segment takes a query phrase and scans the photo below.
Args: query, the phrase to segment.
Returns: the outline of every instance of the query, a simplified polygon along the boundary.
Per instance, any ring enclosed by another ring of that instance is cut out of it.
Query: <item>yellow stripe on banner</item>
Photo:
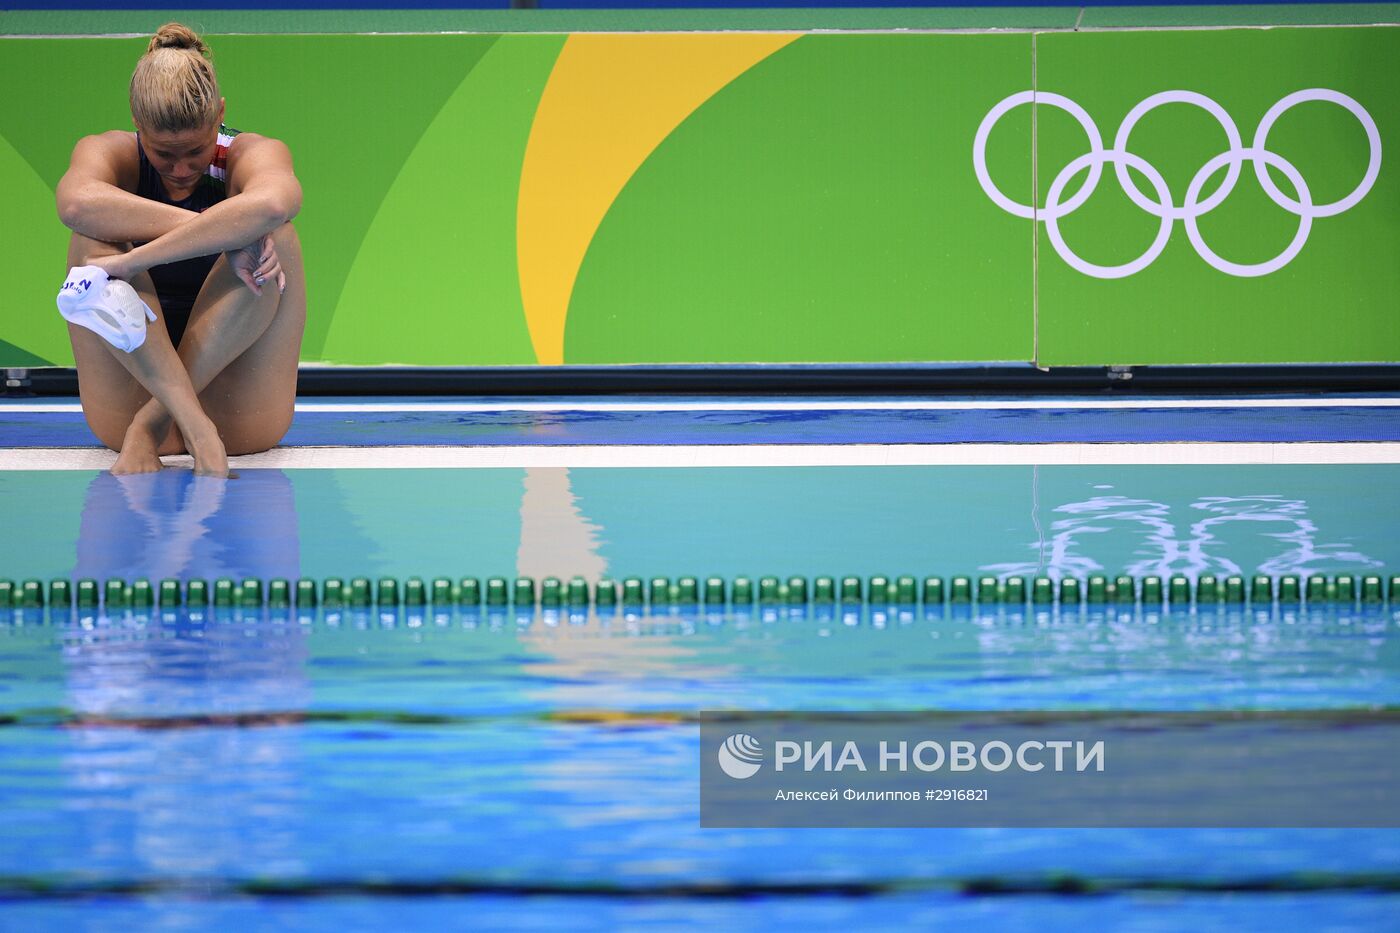
[[[517,215],[517,259],[523,305],[536,357],[540,364],[557,365],[563,362],[565,322],[572,291],[587,248],[611,205],[631,177],[668,134],[716,92],[757,63],[799,37],[794,34],[601,35],[570,35],[556,62],[537,109],[523,161]]]

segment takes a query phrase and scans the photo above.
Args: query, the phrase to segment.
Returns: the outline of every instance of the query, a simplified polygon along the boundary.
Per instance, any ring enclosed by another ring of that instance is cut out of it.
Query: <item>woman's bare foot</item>
[[[184,438],[186,447],[194,459],[194,472],[198,475],[229,477],[229,471],[226,450],[213,422],[206,419],[204,424],[190,429],[181,426],[181,432]]]
[[[123,443],[116,462],[111,469],[113,475],[124,475],[157,472],[162,469],[163,465],[157,453],[159,441],[153,438],[144,427],[133,423],[124,436]]]

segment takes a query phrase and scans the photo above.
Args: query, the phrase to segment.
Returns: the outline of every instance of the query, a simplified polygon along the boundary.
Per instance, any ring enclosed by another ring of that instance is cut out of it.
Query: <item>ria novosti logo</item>
[[[776,741],[773,772],[791,771],[837,773],[845,771],[918,772],[1000,772],[1012,769],[1026,772],[1105,771],[1106,742],[1063,739],[1021,741],[1014,747],[1006,741],[994,740],[980,743],[960,738],[947,741],[925,740],[919,742],[880,740],[877,748],[863,748],[855,741]],[[764,762],[763,744],[748,732],[729,735],[720,745],[716,759],[727,776],[741,780],[755,776]]]
[[[751,735],[745,733],[731,734],[721,745],[718,754],[718,761],[722,770],[731,778],[746,779],[757,773],[763,761],[763,752],[760,743]]]

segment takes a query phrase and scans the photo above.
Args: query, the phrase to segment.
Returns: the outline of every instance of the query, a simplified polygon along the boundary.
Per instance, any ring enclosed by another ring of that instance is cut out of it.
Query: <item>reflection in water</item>
[[[524,485],[520,508],[521,528],[517,560],[517,574],[538,579],[554,576],[566,581],[577,574],[594,584],[607,570],[606,560],[598,553],[600,528],[583,515],[571,490],[568,468],[527,468],[524,472]]]
[[[194,608],[188,614],[167,608],[156,614],[80,618],[61,644],[67,680],[67,706],[74,717],[62,759],[70,790],[63,809],[81,826],[82,865],[174,877],[237,874],[255,865],[279,874],[298,870],[294,827],[299,813],[302,731],[281,721],[306,709],[311,699],[305,672],[306,636],[299,624],[270,624],[260,617]],[[292,483],[281,470],[248,470],[234,481],[197,476],[185,469],[122,477],[101,472],[87,487],[73,575],[78,578],[297,578],[299,570],[297,514]]]
[[[1201,497],[1188,507],[1194,511],[1183,534],[1168,503],[1111,495],[1060,505],[1053,512],[1065,516],[1052,522],[1050,540],[1041,539],[1029,546],[1037,552],[1038,561],[987,564],[979,568],[1003,576],[1045,574],[1055,579],[1101,572],[1167,577],[1181,573],[1193,579],[1202,574],[1231,575],[1251,573],[1305,575],[1315,571],[1379,568],[1384,564],[1346,544],[1319,541],[1319,530],[1307,516],[1307,501],[1279,496]],[[1222,537],[1228,532],[1243,532],[1278,542],[1287,549],[1248,568],[1222,553],[1228,546]],[[1116,554],[1132,554],[1126,562],[1116,563]],[[1096,550],[1103,560],[1082,552],[1081,548]],[[1277,530],[1266,530],[1268,523],[1277,523]]]
[[[306,733],[285,721],[307,708],[311,696],[305,673],[306,637],[300,626],[211,619],[200,625],[194,612],[188,622],[183,614],[169,613],[166,621],[130,617],[69,632],[61,645],[67,676],[67,703],[77,723],[67,730],[62,765],[70,789],[63,806],[82,840],[81,865],[121,872],[183,878],[245,874],[251,866],[280,873],[299,870],[295,837],[303,791],[301,747]]]
[[[87,487],[76,551],[75,578],[173,579],[230,577],[236,580],[248,577],[295,579],[299,573],[299,536],[293,484],[282,470],[247,470],[234,480],[198,476],[187,470],[164,470],[155,473],[121,476],[100,472]]]
[[[521,506],[521,531],[516,572],[534,578],[583,576],[593,584],[607,573],[607,561],[599,552],[601,529],[583,514],[572,491],[568,468],[526,468]],[[668,637],[651,638],[643,646],[630,639],[601,637],[598,617],[548,613],[542,615],[543,626],[525,630],[524,640],[539,653],[531,661],[560,685],[545,691],[555,705],[567,709],[580,702],[582,693],[573,688],[596,679],[600,670],[615,670],[621,665],[639,669],[669,669],[686,661],[690,652],[671,645]],[[625,612],[617,621],[625,633],[629,619]],[[613,678],[604,677],[603,682],[627,689]],[[592,691],[584,691],[595,704],[600,698]],[[622,693],[610,699],[614,703],[625,701]]]
[[[635,706],[638,682],[652,685],[651,703],[676,707],[694,701],[674,679],[719,681],[728,673],[727,665],[711,667],[696,662],[693,648],[675,634],[653,627],[643,639],[639,615],[626,612],[614,617],[550,612],[541,614],[542,625],[530,625],[520,630],[521,646],[530,650],[529,679],[519,695],[528,702],[566,714],[581,710],[624,710]],[[651,819],[673,819],[682,815],[671,802],[660,803],[645,791],[647,779],[632,755],[578,755],[557,747],[530,768],[524,783],[547,796],[571,801],[566,824],[585,826]],[[607,572],[607,562],[599,553],[600,528],[586,520],[572,492],[568,468],[527,468],[521,505],[521,534],[517,564],[518,573],[533,577],[582,575],[593,584]],[[684,747],[663,729],[665,756],[677,767],[688,757]],[[634,790],[614,800],[620,786]],[[676,859],[673,868],[687,863]]]
[[[1209,538],[1206,528],[1226,522],[1282,522],[1283,530],[1258,532],[1289,546],[1288,550],[1259,564],[1257,572],[1265,574],[1305,574],[1324,569],[1334,573],[1337,565],[1346,565],[1357,570],[1383,567],[1383,563],[1343,543],[1321,543],[1317,540],[1318,528],[1307,517],[1307,502],[1274,496],[1232,498],[1224,497],[1205,497],[1191,507],[1214,515],[1192,526],[1194,532],[1198,527]],[[1222,566],[1230,565],[1228,561],[1221,560]],[[1229,572],[1240,573],[1239,567]]]

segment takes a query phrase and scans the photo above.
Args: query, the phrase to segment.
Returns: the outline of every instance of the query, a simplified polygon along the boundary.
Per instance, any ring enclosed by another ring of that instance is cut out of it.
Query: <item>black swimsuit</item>
[[[172,343],[178,348],[185,331],[193,305],[219,253],[151,267],[149,270]],[[189,196],[178,201],[171,199],[159,174],[148,160],[138,138],[139,176],[136,194],[141,197],[200,213],[226,198],[225,167],[228,145],[238,131],[221,127],[215,159]]]

